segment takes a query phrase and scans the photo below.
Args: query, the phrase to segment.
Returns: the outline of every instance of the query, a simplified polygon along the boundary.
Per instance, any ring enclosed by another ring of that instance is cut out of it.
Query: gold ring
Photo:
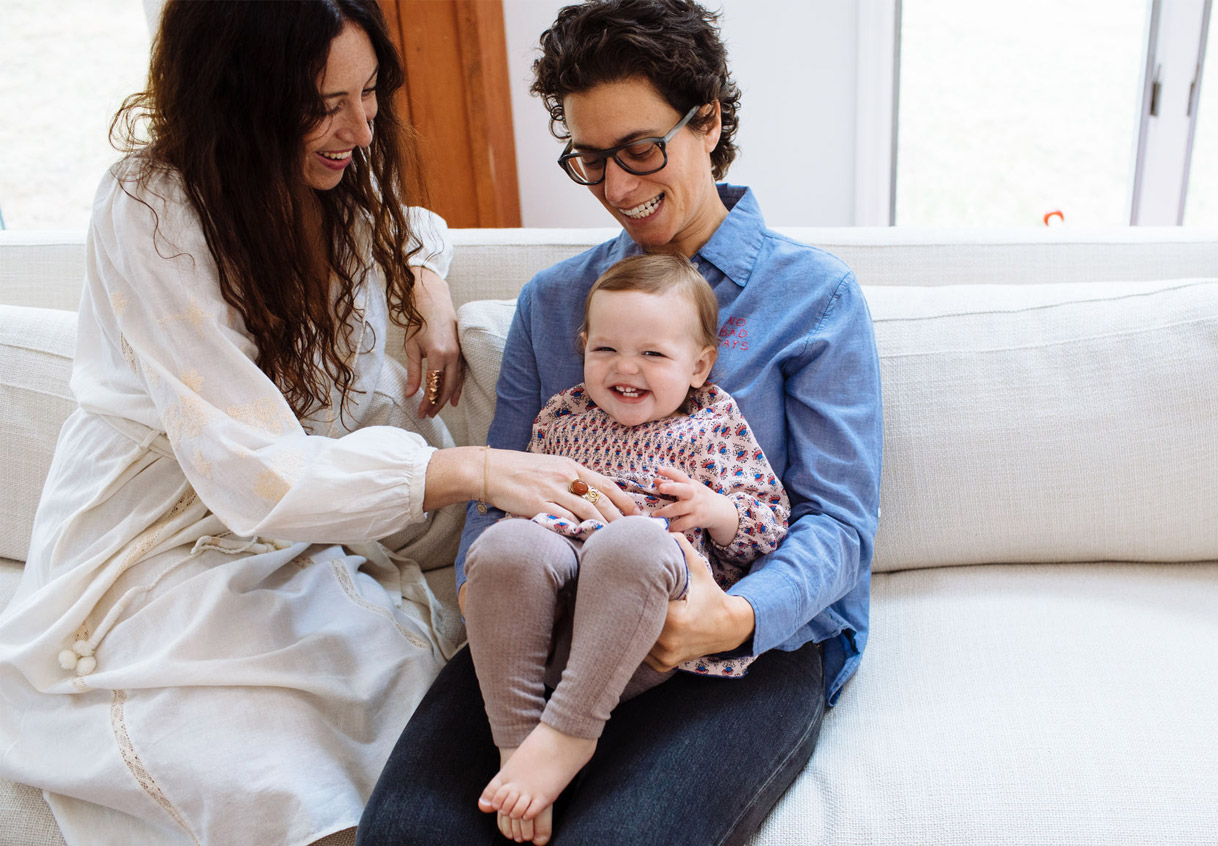
[[[578,496],[582,497],[589,493],[590,487],[583,480],[576,478],[569,483],[568,487],[568,491]]]
[[[434,405],[438,403],[443,384],[444,374],[442,370],[429,370],[426,374],[426,397],[428,402]]]
[[[598,501],[601,495],[599,491],[592,487],[588,487],[588,491],[580,496],[595,505]]]

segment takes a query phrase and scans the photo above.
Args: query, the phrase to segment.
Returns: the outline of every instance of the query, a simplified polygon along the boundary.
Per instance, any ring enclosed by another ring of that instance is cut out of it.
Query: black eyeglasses
[[[696,105],[690,109],[678,123],[662,137],[650,137],[642,138],[611,148],[598,150],[594,149],[573,150],[573,142],[568,142],[563,154],[558,158],[558,163],[572,180],[582,185],[596,185],[604,180],[607,159],[612,158],[625,172],[636,175],[645,175],[657,172],[667,165],[666,145],[692,118],[700,107]]]

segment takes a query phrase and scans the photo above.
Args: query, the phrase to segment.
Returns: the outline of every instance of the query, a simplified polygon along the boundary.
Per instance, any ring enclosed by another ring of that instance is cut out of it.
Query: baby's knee
[[[519,518],[507,518],[496,523],[483,532],[470,546],[465,563],[467,579],[471,581],[490,581],[516,584],[525,583],[538,577],[560,584],[566,581],[575,570],[576,560],[574,551],[569,543],[552,532],[532,521]]]
[[[669,576],[673,579],[683,579],[685,566],[683,553],[661,521],[643,516],[627,516],[619,518],[597,532],[585,542],[581,559],[583,568],[596,565],[611,567],[619,573],[645,577],[659,574]]]

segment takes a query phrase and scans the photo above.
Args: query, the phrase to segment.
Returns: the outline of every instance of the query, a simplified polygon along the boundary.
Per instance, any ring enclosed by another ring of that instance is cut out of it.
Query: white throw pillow
[[[474,301],[462,305],[458,310],[459,339],[468,368],[459,407],[464,409],[464,430],[458,442],[475,445],[484,445],[496,402],[496,388],[506,337],[515,313],[515,299]]]
[[[76,334],[76,314],[70,311],[5,305],[0,305],[0,441],[3,445],[5,478],[0,486],[0,557],[25,561],[35,513],[60,429],[65,419],[77,407],[69,386]]]
[[[1080,561],[1185,561],[1218,558],[1218,279],[1197,279],[1139,283],[998,286],[866,287],[882,368],[885,428],[880,524],[874,566],[877,571],[972,563]]]

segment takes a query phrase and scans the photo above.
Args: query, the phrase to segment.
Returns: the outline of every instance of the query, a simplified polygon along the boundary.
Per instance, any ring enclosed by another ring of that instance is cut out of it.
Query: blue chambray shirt
[[[879,365],[869,311],[852,271],[836,257],[767,229],[753,193],[745,187],[717,186],[730,214],[692,260],[715,292],[720,308],[720,350],[711,379],[732,394],[792,499],[789,533],[776,551],[755,561],[749,573],[727,592],[747,598],[756,613],[754,636],[733,654],[756,655],[773,648],[793,650],[812,640],[823,644],[827,702],[832,705],[859,662],[867,640],[871,560],[878,517],[882,435]],[[602,272],[619,259],[642,251],[626,233],[539,273],[522,289],[507,340],[488,443],[494,448],[526,449],[535,415],[551,396],[583,380],[582,358],[576,343],[587,291]],[[479,515],[471,503],[457,559],[457,587],[464,581],[464,559],[470,543],[503,513]]]

